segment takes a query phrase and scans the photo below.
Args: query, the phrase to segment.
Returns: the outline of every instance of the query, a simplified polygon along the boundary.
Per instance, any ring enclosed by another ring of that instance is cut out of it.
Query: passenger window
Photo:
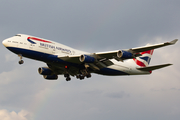
[[[19,43],[17,41],[13,41],[13,43]]]

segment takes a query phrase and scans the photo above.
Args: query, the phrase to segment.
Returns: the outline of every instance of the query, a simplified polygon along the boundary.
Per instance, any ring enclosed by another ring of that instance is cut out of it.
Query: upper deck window
[[[16,34],[18,35],[14,35],[17,36],[22,37],[20,36],[22,35]]]

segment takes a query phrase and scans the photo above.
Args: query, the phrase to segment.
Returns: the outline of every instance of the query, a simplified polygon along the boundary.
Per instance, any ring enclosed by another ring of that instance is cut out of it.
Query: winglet
[[[170,43],[171,45],[175,44],[178,40],[179,39],[174,39],[176,40],[172,40]]]

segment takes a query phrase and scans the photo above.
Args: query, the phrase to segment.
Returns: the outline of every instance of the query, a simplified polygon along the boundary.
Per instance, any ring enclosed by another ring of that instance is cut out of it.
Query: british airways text
[[[71,50],[66,49],[59,47],[47,44],[41,43],[40,44],[41,48],[42,47],[54,49],[61,50],[59,51],[65,52],[71,54]]]

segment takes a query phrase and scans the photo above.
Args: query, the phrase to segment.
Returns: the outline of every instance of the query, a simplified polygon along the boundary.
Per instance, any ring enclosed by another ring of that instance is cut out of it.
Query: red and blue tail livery
[[[20,57],[19,64],[23,64],[25,62],[21,59],[24,57],[44,62],[48,65],[45,67],[39,67],[38,70],[39,74],[43,76],[47,80],[57,80],[59,75],[63,75],[66,79],[66,81],[70,81],[71,77],[75,77],[81,80],[85,78],[90,78],[92,73],[103,75],[115,76],[128,75],[134,75],[151,74],[151,71],[162,68],[172,65],[173,64],[164,64],[153,66],[149,66],[154,49],[171,45],[173,45],[179,40],[177,39],[168,42],[152,45],[144,46],[136,48],[118,50],[102,52],[91,53],[78,50],[64,45],[59,43],[44,39],[36,37],[23,34],[18,34],[14,36],[6,39],[2,42],[5,47],[12,52],[16,54]]]
[[[138,57],[133,59],[136,63],[138,66],[143,67],[147,67],[149,64],[154,50],[151,50],[143,52],[139,53],[143,56]]]

